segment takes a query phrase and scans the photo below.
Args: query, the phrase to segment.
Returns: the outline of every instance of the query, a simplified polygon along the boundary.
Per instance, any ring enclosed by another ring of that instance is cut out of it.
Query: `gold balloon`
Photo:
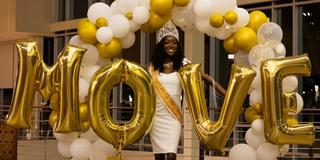
[[[236,45],[234,41],[234,37],[233,35],[223,41],[223,45],[225,49],[228,53],[234,53],[238,51],[239,50]]]
[[[141,30],[146,33],[151,33],[155,31],[157,29],[152,28],[149,23],[149,21],[147,22],[143,24],[142,23]]]
[[[250,15],[249,22],[247,26],[248,27],[252,29],[256,32],[257,32],[257,31],[261,25],[267,22],[268,22],[268,18],[263,12],[259,11],[254,11],[249,14]]]
[[[224,19],[222,15],[217,13],[214,13],[210,15],[209,21],[211,26],[217,28],[221,27],[223,25],[224,21]]]
[[[80,121],[83,122],[84,121],[88,121],[89,119],[88,107],[86,102],[82,102],[84,103],[80,103],[79,108]]]
[[[109,158],[108,156],[106,160],[121,160],[121,157],[119,156],[109,156]]]
[[[83,132],[87,131],[90,127],[90,121],[82,121],[81,124],[81,132]]]
[[[253,107],[254,111],[259,114],[262,115],[263,111],[263,107],[262,104],[258,103],[256,103]]]
[[[131,20],[133,16],[133,13],[131,12],[129,12],[125,14],[125,17],[129,20]]]
[[[50,105],[52,110],[58,113],[59,111],[59,95],[57,94],[53,94],[50,99]]]
[[[234,36],[234,41],[236,45],[240,50],[245,50],[243,51],[249,52],[251,49],[253,47],[258,43],[257,36],[255,32],[255,31],[250,28],[246,27],[244,27],[235,32]]]
[[[173,0],[175,5],[179,6],[180,7],[184,7],[188,5],[190,1],[191,0]]]
[[[17,42],[19,63],[18,72],[18,76],[13,97],[12,105],[10,109],[9,115],[7,120],[7,124],[19,128],[31,128],[31,113],[34,100],[35,91],[39,91],[43,98],[48,100],[53,94],[58,94],[58,102],[52,102],[59,105],[59,112],[57,125],[55,125],[55,132],[64,132],[79,131],[80,129],[78,107],[78,81],[81,59],[86,50],[84,49],[69,45],[66,46],[59,55],[56,63],[52,67],[48,67],[42,60],[36,42]],[[53,108],[56,110],[57,106]]]
[[[52,112],[51,113],[49,117],[49,123],[52,129],[53,127],[54,129],[55,124],[57,121],[58,117],[58,113],[54,111]]]
[[[229,24],[232,25],[236,23],[238,19],[237,13],[234,11],[228,11],[224,16],[225,21]]]
[[[202,145],[209,150],[213,150],[213,149],[222,151],[232,132],[236,121],[242,109],[242,106],[246,96],[251,83],[255,76],[255,71],[248,68],[243,67],[236,65],[232,65],[231,76],[227,92],[224,101],[219,119],[215,122],[211,121],[208,115],[205,97],[204,95],[203,86],[199,64],[189,64],[179,69],[179,76],[182,83],[183,90],[185,94],[193,125]]]
[[[250,125],[254,120],[259,119],[263,119],[262,115],[258,113],[254,110],[254,107],[250,107],[246,109],[245,112],[245,119]]]
[[[291,57],[281,58],[268,60],[263,62],[260,69],[261,71],[262,90],[263,102],[263,106],[269,106],[264,108],[264,126],[265,136],[267,140],[274,144],[280,145],[289,144],[302,144],[311,145],[314,143],[315,139],[314,127],[313,124],[302,124],[290,126],[285,122],[285,111],[288,103],[285,102],[287,95],[284,94],[282,90],[282,81],[284,77],[289,75],[293,75],[310,76],[310,68],[311,66],[309,58],[305,55]]]
[[[103,67],[96,72],[91,81],[89,91],[89,114],[91,126],[99,137],[100,137],[105,141],[111,144],[116,148],[120,150],[125,147],[136,142],[147,133],[151,125],[155,110],[155,106],[156,98],[154,89],[152,86],[152,80],[150,75],[144,68],[137,64],[123,60],[118,60]],[[130,121],[122,125],[114,122],[109,112],[109,98],[114,86],[121,83],[125,83],[131,87],[134,92],[134,112]]]
[[[291,116],[286,116],[285,119],[285,123],[289,126],[293,126],[298,125],[298,121],[295,117]]]
[[[160,16],[155,13],[151,11],[150,14],[149,23],[150,27],[151,27],[156,30],[162,27],[166,22],[170,20],[170,12],[169,14],[164,16]]]
[[[152,11],[158,15],[161,16],[169,15],[167,14],[170,13],[174,6],[173,1],[174,0],[150,0],[150,5],[151,11]]]
[[[119,39],[115,38],[114,38],[107,44],[97,43],[96,46],[99,52],[100,56],[104,57],[105,58],[110,59],[114,58],[120,54],[122,50],[121,45],[121,43]]]
[[[91,23],[88,19],[84,19],[80,21],[77,28],[78,34],[81,40],[87,43],[91,44],[95,44],[97,42],[96,35],[97,29],[95,25],[96,24]]]
[[[108,23],[107,19],[103,17],[99,17],[98,19],[97,17],[96,24],[95,25],[99,28],[105,26],[109,25],[108,24]]]

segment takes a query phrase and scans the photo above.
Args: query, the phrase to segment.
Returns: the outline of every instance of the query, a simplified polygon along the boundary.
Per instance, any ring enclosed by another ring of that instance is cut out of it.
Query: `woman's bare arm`
[[[207,74],[202,72],[201,75],[203,80],[208,83],[212,86],[220,93],[223,95],[227,94],[226,93],[226,90],[217,82],[212,79],[214,78],[212,78]]]

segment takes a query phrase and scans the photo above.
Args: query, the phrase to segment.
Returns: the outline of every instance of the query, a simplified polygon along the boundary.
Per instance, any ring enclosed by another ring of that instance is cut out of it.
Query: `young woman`
[[[155,117],[151,129],[149,133],[153,149],[155,156],[155,160],[176,160],[176,156],[183,120],[183,115],[181,111],[181,98],[182,90],[178,75],[178,71],[181,67],[190,62],[184,58],[182,50],[178,44],[179,38],[179,34],[173,23],[169,22],[157,32],[157,43],[153,53],[150,67],[150,71],[157,95]],[[208,75],[202,73],[202,78],[211,85],[214,83]],[[215,86],[221,94],[225,94],[226,91],[216,82]]]

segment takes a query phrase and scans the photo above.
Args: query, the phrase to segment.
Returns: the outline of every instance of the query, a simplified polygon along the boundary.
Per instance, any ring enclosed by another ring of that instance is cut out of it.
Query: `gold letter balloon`
[[[149,128],[150,128],[155,110],[155,105],[156,99],[154,90],[152,86],[152,82],[151,77],[147,71],[139,65],[123,60],[118,60],[99,69],[92,78],[89,91],[89,114],[91,125],[94,130],[97,134],[100,137],[105,141],[111,144],[116,148],[120,150],[137,141],[148,132]],[[110,103],[109,99],[113,86],[118,85],[123,82],[132,88],[134,92],[134,112],[130,121],[122,125],[113,121],[109,111],[109,105]]]
[[[261,68],[262,78],[261,76],[262,84],[263,97],[264,115],[264,125],[265,135],[268,140],[274,144],[280,145],[289,144],[302,144],[311,145],[315,142],[314,128],[313,124],[300,124],[291,126],[286,123],[285,117],[288,109],[288,105],[293,106],[297,106],[291,102],[296,103],[296,100],[291,98],[290,94],[282,92],[282,82],[283,78],[289,75],[294,75],[309,76],[311,67],[310,60],[306,55],[299,56],[284,58],[267,60],[262,64]]]
[[[39,91],[42,96],[46,99],[48,99],[54,94],[58,94],[58,100],[57,102],[59,107],[58,122],[55,126],[55,132],[63,132],[80,131],[80,126],[78,112],[78,75],[82,57],[86,50],[72,46],[66,46],[59,55],[57,62],[52,67],[48,67],[42,60],[36,42],[21,42],[17,44],[19,60],[18,76],[14,93],[12,104],[7,121],[7,124],[19,128],[30,128],[31,113],[34,100],[35,91]]]
[[[220,116],[217,122],[212,122],[208,116],[206,103],[204,95],[202,82],[201,75],[199,69],[200,65],[196,64],[189,64],[180,69],[179,71],[182,82],[183,89],[185,93],[192,119],[193,125],[197,133],[201,143],[206,149],[211,150],[218,150],[222,151],[232,131],[236,121],[240,113],[241,113],[242,105],[246,96],[251,83],[255,76],[255,71],[248,68],[243,67],[236,65],[232,65],[231,76],[227,92],[225,97]]]

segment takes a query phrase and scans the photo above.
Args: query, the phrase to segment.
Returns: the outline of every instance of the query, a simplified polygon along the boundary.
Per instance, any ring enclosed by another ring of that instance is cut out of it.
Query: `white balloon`
[[[236,30],[247,25],[249,21],[249,14],[247,10],[243,8],[238,8],[234,10],[236,13],[238,18],[237,22],[233,25],[231,26]]]
[[[259,67],[260,66],[262,61],[272,58],[276,57],[275,56],[273,51],[272,48],[269,47],[265,45],[259,44],[258,44],[251,49],[249,53],[249,61],[251,65],[251,66],[255,67]]]
[[[94,131],[91,127],[85,132],[80,134],[80,137],[83,138],[87,139],[92,142],[93,142],[99,139],[99,137]]]
[[[285,57],[286,53],[286,49],[285,47],[280,41],[276,40],[270,40],[266,42],[265,41],[265,45],[266,45],[272,48],[275,54],[275,57],[280,58]]]
[[[234,63],[236,64],[240,64],[245,66],[250,67],[249,59],[248,58],[248,53],[247,53],[244,51],[240,50],[234,54]]]
[[[256,152],[253,148],[246,144],[238,144],[234,146],[233,146],[230,151],[229,154],[229,160],[256,160]]]
[[[279,146],[268,143],[263,143],[265,144],[260,145],[257,150],[257,158],[260,160],[276,160],[276,158],[279,154],[280,153]]]
[[[138,0],[117,0],[117,6],[120,12],[124,14],[129,13],[127,12],[131,12],[135,9],[133,8],[136,8],[138,4]]]
[[[195,25],[198,31],[202,33],[205,33],[211,31],[209,30],[214,31],[212,26],[210,24],[208,19],[206,18],[204,18],[196,17],[195,21]]]
[[[118,38],[120,38],[126,36],[130,30],[130,26],[129,21],[126,17],[120,14],[115,14],[117,15],[113,15],[110,19],[108,23],[110,28],[113,32],[113,35]]]
[[[93,148],[93,153],[90,157],[89,160],[106,160],[107,158],[106,154],[103,152],[97,151],[94,149]]]
[[[144,6],[148,8],[149,10],[150,8],[150,0],[138,0],[138,5],[140,6]]]
[[[112,1],[114,2],[110,5],[111,10],[113,14],[117,14],[121,13],[119,9],[118,8],[116,1]]]
[[[59,133],[53,132],[54,135],[57,140],[62,142],[66,143],[70,142],[69,143],[73,141],[79,137],[80,133],[78,132],[63,133]]]
[[[79,47],[86,48],[87,50],[84,54],[82,60],[82,65],[90,65],[95,64],[98,60],[99,56],[99,52],[95,46],[90,44],[84,44]]]
[[[97,2],[99,3],[94,3],[94,4],[90,6],[87,12],[87,15],[90,22],[95,24],[96,23],[96,19],[100,18],[98,17],[104,17],[102,18],[108,19],[112,14],[112,12],[109,6],[106,4],[102,2]]]
[[[251,123],[251,127],[254,133],[255,134],[264,135],[264,121],[261,119],[257,119],[255,120]]]
[[[135,32],[139,30],[141,28],[141,24],[139,24],[132,20],[129,21],[130,25],[130,30],[131,32]]]
[[[254,79],[251,84],[252,88],[259,90],[261,90],[261,80],[260,69],[258,68],[252,68],[256,71],[256,75]]]
[[[85,65],[87,66],[82,66],[80,70],[81,75],[81,79],[82,78],[88,82],[91,82],[91,80],[96,71],[101,67],[97,65]]]
[[[97,30],[96,35],[96,37],[99,42],[103,44],[107,44],[108,43],[112,40],[113,34],[112,30],[108,27],[101,27]]]
[[[197,0],[194,5],[194,10],[195,14],[201,18],[208,18],[211,14],[213,10],[213,5],[211,1],[209,0]]]
[[[72,142],[72,143],[70,147],[70,151],[73,158],[82,159],[87,159],[91,156],[93,152],[93,148],[91,142],[88,140],[84,138],[79,138]]]
[[[248,129],[245,135],[245,139],[248,145],[255,149],[259,148],[257,147],[259,146],[264,143],[265,143],[265,139],[264,134],[255,133],[252,129],[251,127],[249,130]]]
[[[298,78],[297,80],[296,76],[287,76],[283,78],[282,83],[282,88],[284,92],[291,92],[295,90],[297,88],[298,84]]]
[[[99,59],[97,63],[95,64],[101,67],[109,63],[110,63],[110,59],[102,58],[104,57],[99,57]]]
[[[300,113],[302,111],[304,103],[303,99],[300,94],[296,93],[297,105],[297,113]]]
[[[218,13],[222,15],[225,15],[225,13],[231,10],[233,10],[237,8],[237,1],[235,0],[211,0],[213,8],[212,9],[214,13]]]
[[[122,48],[126,49],[131,47],[131,45],[132,47],[135,41],[135,34],[133,32],[129,32],[128,35],[120,39],[121,44]]]
[[[76,36],[71,37],[69,41],[69,44],[79,46],[83,44],[85,44],[85,42],[84,42],[80,39],[79,35],[74,35]]]
[[[285,146],[284,144],[280,150],[281,154],[280,152],[280,156],[284,156],[287,155],[288,151],[289,153],[289,146],[290,148],[289,144],[285,144]]]
[[[261,90],[259,89],[254,89],[256,90],[252,90],[249,97],[250,105],[254,105],[258,103],[262,104],[262,97]]]
[[[281,28],[278,24],[271,22],[267,22],[263,24],[259,27],[259,28],[257,32],[257,36],[259,44],[260,43],[264,43],[270,40],[276,40],[281,42],[283,35],[282,29]]]
[[[274,51],[275,50],[276,57],[279,58],[285,57],[286,53],[286,49],[284,45],[281,43],[280,43],[275,47]]]
[[[112,145],[106,142],[100,138],[94,142],[93,145],[93,149],[96,151],[105,153],[105,154],[110,156],[111,155],[116,155],[118,152]]]
[[[58,151],[63,157],[70,158],[72,156],[70,151],[70,147],[71,143],[68,143],[58,142]]]
[[[88,81],[84,80],[86,79],[80,78],[79,79],[79,102],[83,102],[84,101],[86,96],[88,95],[89,85]]]
[[[139,24],[143,24],[147,22],[149,18],[149,9],[147,7],[143,6],[138,6],[140,7],[136,7],[133,11],[132,15],[133,17],[132,16],[133,21],[134,21]]]

